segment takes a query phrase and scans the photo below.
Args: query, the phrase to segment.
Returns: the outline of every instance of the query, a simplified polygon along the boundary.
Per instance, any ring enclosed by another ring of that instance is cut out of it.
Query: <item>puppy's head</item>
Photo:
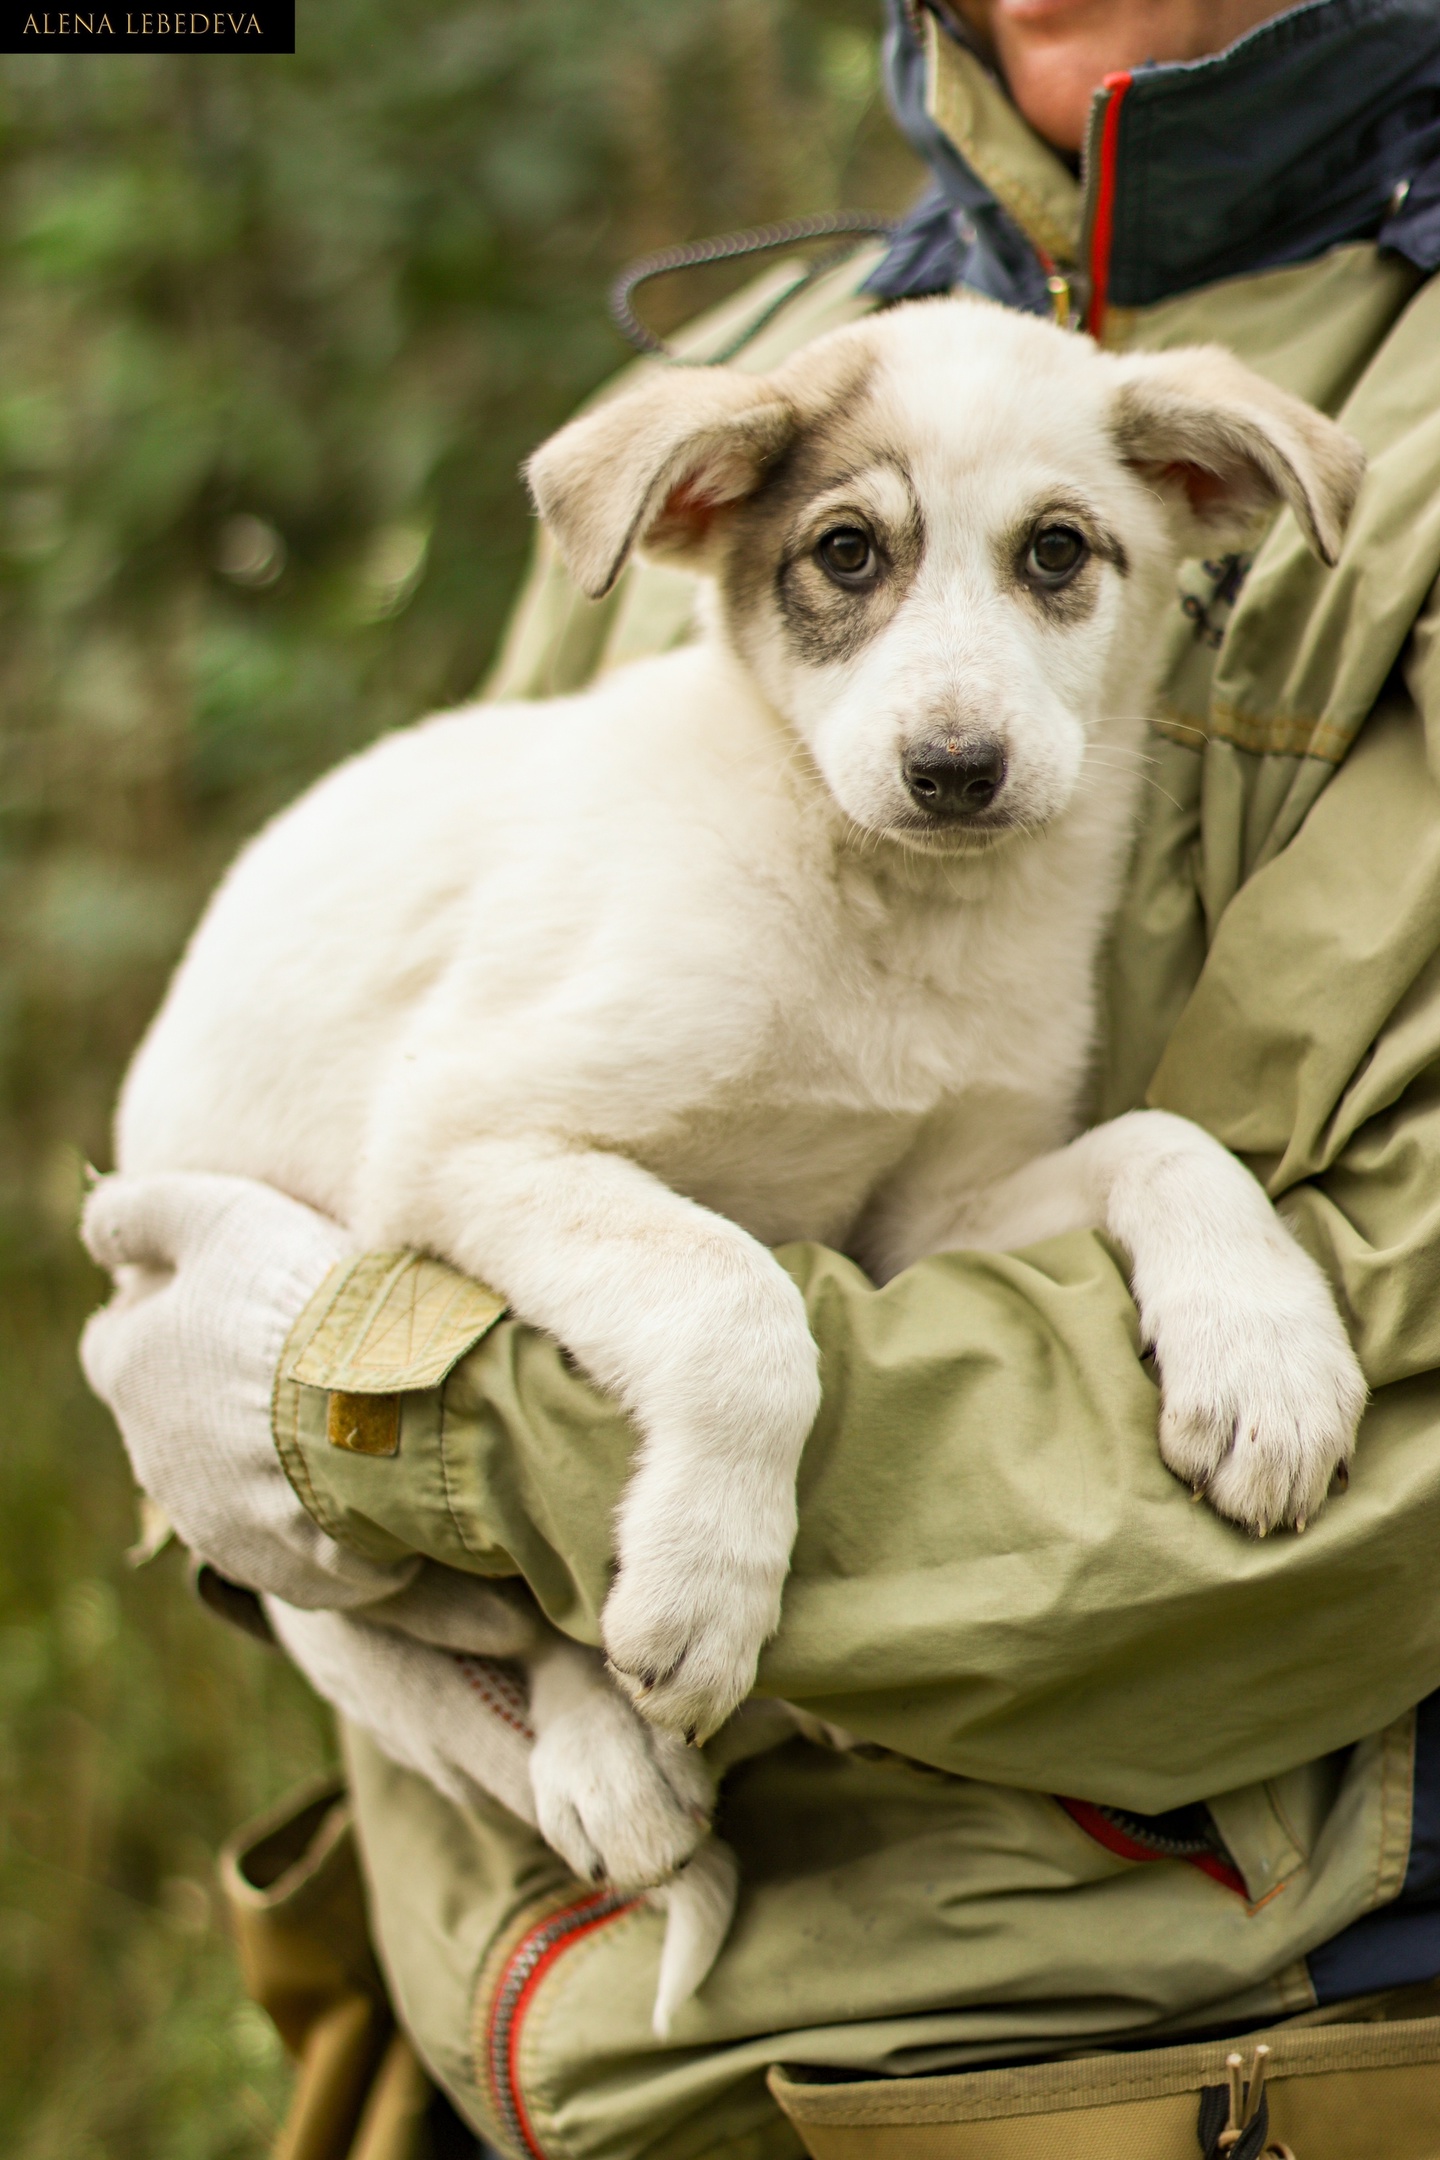
[[[1289,506],[1316,555],[1334,562],[1364,467],[1360,451],[1338,427],[1214,347],[1118,358],[1043,322],[973,300],[914,302],[818,341],[769,377],[716,368],[667,371],[567,426],[532,458],[527,472],[537,504],[580,587],[596,598],[609,590],[633,548],[713,576],[729,641],[807,744],[836,801],[857,826],[926,851],[956,852],[1047,825],[1072,800],[1095,729],[1107,715],[1144,710],[1150,694],[1158,629],[1181,557],[1240,546],[1278,505]]]

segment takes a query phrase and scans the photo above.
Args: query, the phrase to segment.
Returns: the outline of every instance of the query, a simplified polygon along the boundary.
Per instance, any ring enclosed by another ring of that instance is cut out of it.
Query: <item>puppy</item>
[[[582,589],[604,595],[635,548],[710,579],[698,641],[547,704],[469,707],[383,740],[330,775],[249,845],[211,903],[127,1080],[118,1118],[122,1170],[206,1169],[263,1178],[347,1223],[367,1245],[424,1247],[494,1286],[628,1407],[637,1433],[635,1469],[618,1511],[603,1649],[637,1719],[587,1650],[553,1643],[535,1674],[540,1824],[572,1865],[636,1882],[664,1879],[697,1847],[708,1796],[692,1750],[744,1700],[778,1615],[796,1523],[795,1470],[818,1404],[817,1355],[799,1293],[766,1248],[804,1238],[844,1247],[878,1280],[938,1248],[1008,1249],[1080,1226],[1101,1227],[1121,1246],[1162,1383],[1161,1455],[1220,1512],[1257,1531],[1312,1516],[1352,1447],[1365,1389],[1325,1284],[1240,1163],[1193,1125],[1144,1111],[1076,1136],[1096,1027],[1096,961],[1127,865],[1160,630],[1182,557],[1229,548],[1279,504],[1332,562],[1362,474],[1360,452],[1336,426],[1212,348],[1118,358],[1050,325],[973,300],[899,306],[815,343],[768,377],[722,369],[662,371],[560,431],[528,467],[535,502]],[[682,1993],[719,1940],[712,1909],[708,1949],[686,1953]]]

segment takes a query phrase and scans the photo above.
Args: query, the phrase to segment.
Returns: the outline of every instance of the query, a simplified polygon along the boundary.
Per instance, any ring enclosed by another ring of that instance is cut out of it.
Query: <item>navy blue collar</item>
[[[1141,307],[1219,280],[1312,259],[1346,241],[1372,240],[1428,273],[1440,265],[1440,7],[1435,0],[1307,0],[1210,58],[1187,64],[1144,66],[1096,95],[1085,159],[1086,237],[1077,274],[1082,296],[1097,272],[1114,307]],[[902,225],[869,287],[885,298],[911,297],[966,285],[1033,312],[1049,311],[1046,266],[1018,223],[970,168],[926,112],[925,59],[905,0],[888,0],[887,85],[899,124],[934,173],[935,185]],[[1101,262],[1089,260],[1096,197],[1109,197],[1109,242]]]

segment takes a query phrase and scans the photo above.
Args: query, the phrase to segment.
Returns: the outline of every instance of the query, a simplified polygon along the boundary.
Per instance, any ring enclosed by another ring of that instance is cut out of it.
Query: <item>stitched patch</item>
[[[394,1393],[380,1395],[334,1391],[330,1394],[327,1412],[327,1440],[331,1446],[366,1456],[380,1457],[398,1455],[400,1443],[400,1398]]]
[[[284,1471],[302,1505],[315,1522],[339,1543],[345,1543],[341,1524],[315,1487],[310,1475],[301,1436],[301,1424],[307,1402],[313,1401],[302,1388],[287,1380],[282,1368],[277,1374],[272,1400],[272,1436]]]

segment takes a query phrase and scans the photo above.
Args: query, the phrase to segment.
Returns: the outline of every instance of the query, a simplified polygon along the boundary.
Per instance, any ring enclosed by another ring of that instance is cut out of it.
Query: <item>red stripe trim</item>
[[[1109,94],[1102,127],[1094,213],[1091,236],[1090,275],[1091,285],[1087,329],[1097,343],[1103,334],[1107,306],[1111,249],[1112,245],[1120,117],[1124,99],[1134,78],[1127,70],[1106,75],[1102,87]]]
[[[520,2082],[519,2052],[525,2018],[544,1977],[568,1948],[634,1908],[639,1898],[623,1899],[606,1887],[571,1905],[550,1913],[530,1927],[508,1955],[493,1993],[487,2027],[487,2058],[493,2099],[503,2124],[522,2141],[532,2160],[547,2160],[526,2108]]]
[[[1248,1900],[1248,1890],[1243,1878],[1233,1865],[1216,1853],[1166,1854],[1134,1839],[1099,1807],[1085,1801],[1057,1796],[1058,1803],[1076,1825],[1097,1844],[1117,1857],[1132,1863],[1152,1863],[1168,1859],[1178,1859],[1195,1868],[1226,1889]]]

